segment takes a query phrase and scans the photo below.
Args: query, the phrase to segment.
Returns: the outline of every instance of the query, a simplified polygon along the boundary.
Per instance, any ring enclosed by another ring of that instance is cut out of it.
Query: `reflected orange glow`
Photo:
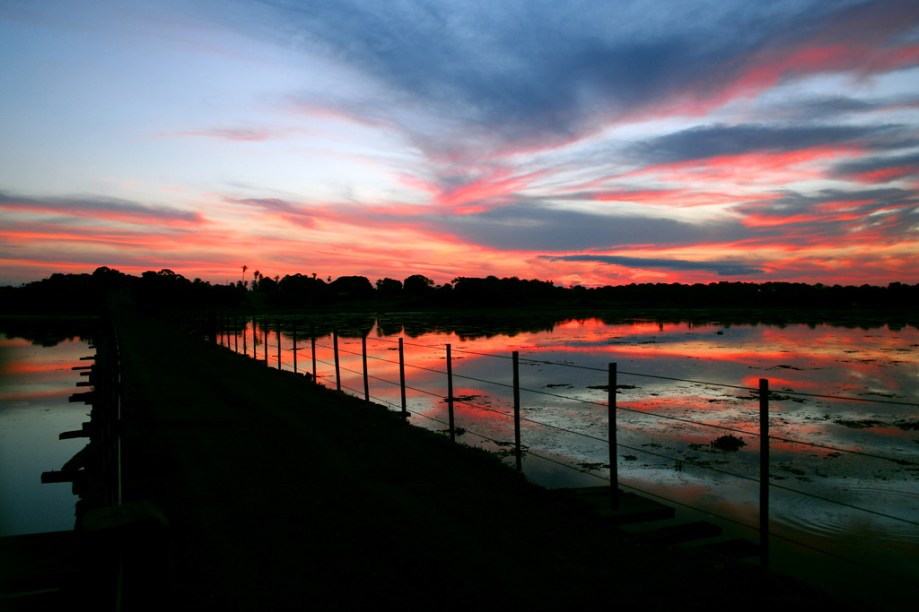
[[[620,383],[625,385],[617,395],[624,432],[654,436],[681,449],[710,442],[724,432],[709,425],[757,434],[759,403],[757,392],[760,378],[768,378],[771,389],[770,413],[775,435],[805,442],[814,438],[832,445],[832,436],[844,436],[847,430],[835,421],[853,421],[852,434],[890,442],[915,438],[909,427],[899,427],[902,415],[860,425],[859,417],[849,415],[863,404],[827,408],[832,399],[784,395],[792,391],[822,395],[846,395],[857,399],[886,389],[919,397],[919,389],[904,390],[896,368],[919,366],[919,356],[903,352],[904,345],[919,343],[919,330],[847,330],[832,326],[700,325],[638,321],[611,324],[595,318],[565,320],[549,330],[460,340],[455,332],[427,332],[404,342],[411,411],[443,417],[447,385],[445,344],[452,344],[456,410],[464,428],[482,427],[493,436],[506,437],[507,418],[495,411],[509,411],[511,374],[510,353],[520,349],[529,431],[545,418],[556,421],[563,413],[573,429],[584,429],[584,421],[606,427],[604,376],[599,367],[612,358],[620,365]],[[399,380],[395,336],[378,337],[379,330],[367,338],[371,394],[394,407],[399,405],[398,385],[381,382]],[[342,375],[348,388],[360,389],[363,369],[359,339],[339,338]],[[322,379],[333,383],[331,338],[325,337],[316,343]],[[801,444],[776,440],[772,446],[776,453],[815,454]],[[843,439],[836,443],[844,449],[866,443]],[[308,354],[300,353],[301,364],[310,362]]]
[[[65,366],[60,363],[56,362],[26,361],[12,361],[5,366],[4,371],[12,375],[20,376],[21,375],[36,374],[54,372],[62,372],[67,374],[71,374],[69,365]]]
[[[50,389],[48,390],[34,390],[5,393],[0,393],[0,401],[32,403],[43,400],[65,398],[69,397],[74,391],[66,389]]]
[[[457,415],[461,415],[465,419],[473,419],[477,422],[497,421],[503,424],[507,422],[508,415],[499,413],[496,409],[491,409],[481,404],[491,403],[492,397],[478,388],[470,387],[454,388],[454,408]],[[445,398],[442,405],[446,406]]]
[[[408,422],[443,435],[448,434],[446,344],[452,344],[456,441],[504,453],[514,444],[510,352],[521,351],[522,443],[535,455],[546,452],[565,465],[603,477],[609,453],[606,437],[609,427],[605,363],[613,358],[620,366],[616,416],[620,482],[710,511],[720,508],[728,516],[756,516],[760,449],[759,378],[769,379],[770,477],[776,485],[799,487],[824,499],[854,500],[859,505],[871,505],[856,492],[861,488],[879,489],[886,480],[914,495],[911,475],[904,472],[902,460],[918,464],[919,381],[914,375],[919,368],[919,328],[845,328],[829,326],[662,323],[644,320],[608,324],[597,318],[567,319],[547,330],[512,334],[480,323],[474,331],[489,337],[459,339],[459,333],[433,324],[426,330],[421,316],[412,314],[411,323],[417,335],[405,339]],[[379,337],[380,329],[406,329],[388,315],[385,326],[379,325],[367,341],[370,399],[395,411],[401,410],[396,334]],[[343,391],[363,397],[360,340],[340,337]],[[327,335],[316,349],[321,359],[319,383],[335,387],[331,341]],[[859,400],[892,397],[916,407],[833,399],[834,394]],[[728,435],[745,443],[735,450],[720,449],[714,442]],[[824,397],[792,396],[789,389]],[[301,352],[301,364],[309,362],[310,355]]]

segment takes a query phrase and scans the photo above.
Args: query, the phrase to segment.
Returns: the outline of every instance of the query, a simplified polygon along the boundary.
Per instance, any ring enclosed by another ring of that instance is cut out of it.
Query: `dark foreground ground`
[[[86,585],[102,609],[109,609],[121,557],[123,564],[123,609],[273,610],[294,609],[574,609],[580,606],[633,609],[718,610],[752,607],[791,610],[839,610],[845,607],[813,588],[760,571],[757,567],[696,551],[662,548],[624,533],[577,508],[569,500],[532,485],[490,455],[450,443],[446,437],[406,425],[396,414],[312,384],[302,376],[284,373],[200,341],[161,321],[130,313],[118,317],[124,357],[125,467],[126,526],[106,528],[96,540],[113,553],[98,563],[105,569]]]

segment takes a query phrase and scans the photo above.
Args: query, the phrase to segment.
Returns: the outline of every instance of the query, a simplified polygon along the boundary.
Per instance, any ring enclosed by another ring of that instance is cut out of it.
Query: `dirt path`
[[[280,372],[192,338],[164,322],[126,312],[118,318],[124,358],[126,501],[149,500],[166,515],[170,528],[152,540],[148,562],[129,567],[125,587],[126,609],[176,604],[223,610],[343,609],[556,609],[599,604],[639,606],[643,609],[723,609],[756,602],[812,610],[840,608],[809,588],[763,574],[754,566],[644,544],[584,514],[522,478],[487,454],[450,444],[446,437],[405,425],[396,414],[309,383],[304,377]]]

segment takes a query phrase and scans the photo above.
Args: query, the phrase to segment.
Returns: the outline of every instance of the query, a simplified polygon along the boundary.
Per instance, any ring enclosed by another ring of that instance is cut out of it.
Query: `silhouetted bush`
[[[0,308],[5,312],[96,312],[115,294],[132,296],[137,304],[158,307],[198,309],[206,308],[273,307],[305,309],[349,306],[390,310],[423,308],[432,309],[443,308],[580,309],[687,309],[752,310],[771,313],[770,322],[781,321],[782,312],[877,310],[901,314],[892,318],[892,325],[915,324],[919,299],[919,284],[890,283],[887,287],[864,285],[850,286],[779,282],[754,283],[722,282],[705,284],[647,283],[591,288],[577,286],[562,288],[549,281],[494,277],[460,277],[441,285],[418,273],[401,281],[385,277],[374,284],[365,276],[343,276],[328,283],[317,277],[298,274],[272,278],[256,272],[251,286],[241,281],[234,284],[215,285],[196,279],[192,281],[168,269],[144,272],[139,278],[102,266],[90,274],[52,274],[49,278],[16,287],[0,287]],[[814,324],[821,318],[815,315]]]

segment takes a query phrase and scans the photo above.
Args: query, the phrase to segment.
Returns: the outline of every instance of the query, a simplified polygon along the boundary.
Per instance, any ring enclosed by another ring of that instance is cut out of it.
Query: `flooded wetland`
[[[769,433],[770,531],[778,552],[786,545],[796,549],[796,558],[815,556],[820,567],[829,560],[876,573],[896,587],[919,584],[919,378],[919,330],[914,326],[734,323],[583,318],[554,321],[448,324],[416,316],[311,321],[307,319],[255,320],[220,340],[231,348],[265,360],[270,367],[278,367],[278,325],[281,330],[280,365],[292,370],[295,333],[298,372],[315,372],[319,383],[401,410],[398,340],[403,340],[406,406],[412,425],[448,432],[446,346],[450,344],[456,440],[497,452],[514,466],[512,352],[518,352],[523,470],[532,481],[551,487],[609,484],[608,367],[617,364],[616,466],[620,485],[720,519],[755,541],[759,512],[759,380],[769,380]],[[310,341],[311,324],[315,338],[315,356]]]
[[[519,392],[522,469],[529,479],[550,488],[609,485],[610,475],[609,367],[616,366],[616,471],[622,488],[662,499],[684,511],[713,518],[754,542],[758,539],[760,458],[759,383],[766,378],[769,386],[769,526],[776,563],[797,563],[803,571],[838,573],[837,583],[853,572],[881,588],[909,590],[919,583],[919,330],[916,326],[736,323],[594,317],[451,321],[425,314],[320,318],[288,316],[225,319],[217,340],[221,345],[272,366],[316,375],[318,383],[400,410],[404,402],[410,424],[448,434],[450,424],[447,369],[452,373],[454,435],[459,442],[492,450],[514,466],[513,353],[519,354]],[[93,349],[76,334],[50,343],[9,334],[0,337],[0,525],[4,535],[70,529],[75,501],[68,484],[40,484],[40,472],[60,468],[86,441],[57,439],[61,432],[77,429],[87,418],[88,406],[67,401],[80,377],[72,368]]]
[[[52,339],[28,338],[0,333],[0,537],[6,536],[74,529],[74,506],[77,500],[69,484],[41,484],[41,472],[58,469],[87,444],[85,439],[58,439],[61,432],[79,430],[84,422],[89,420],[89,407],[82,403],[70,403],[69,397],[80,390],[75,385],[81,380],[80,373],[71,369],[86,364],[79,358],[93,354],[89,341],[77,335]]]

